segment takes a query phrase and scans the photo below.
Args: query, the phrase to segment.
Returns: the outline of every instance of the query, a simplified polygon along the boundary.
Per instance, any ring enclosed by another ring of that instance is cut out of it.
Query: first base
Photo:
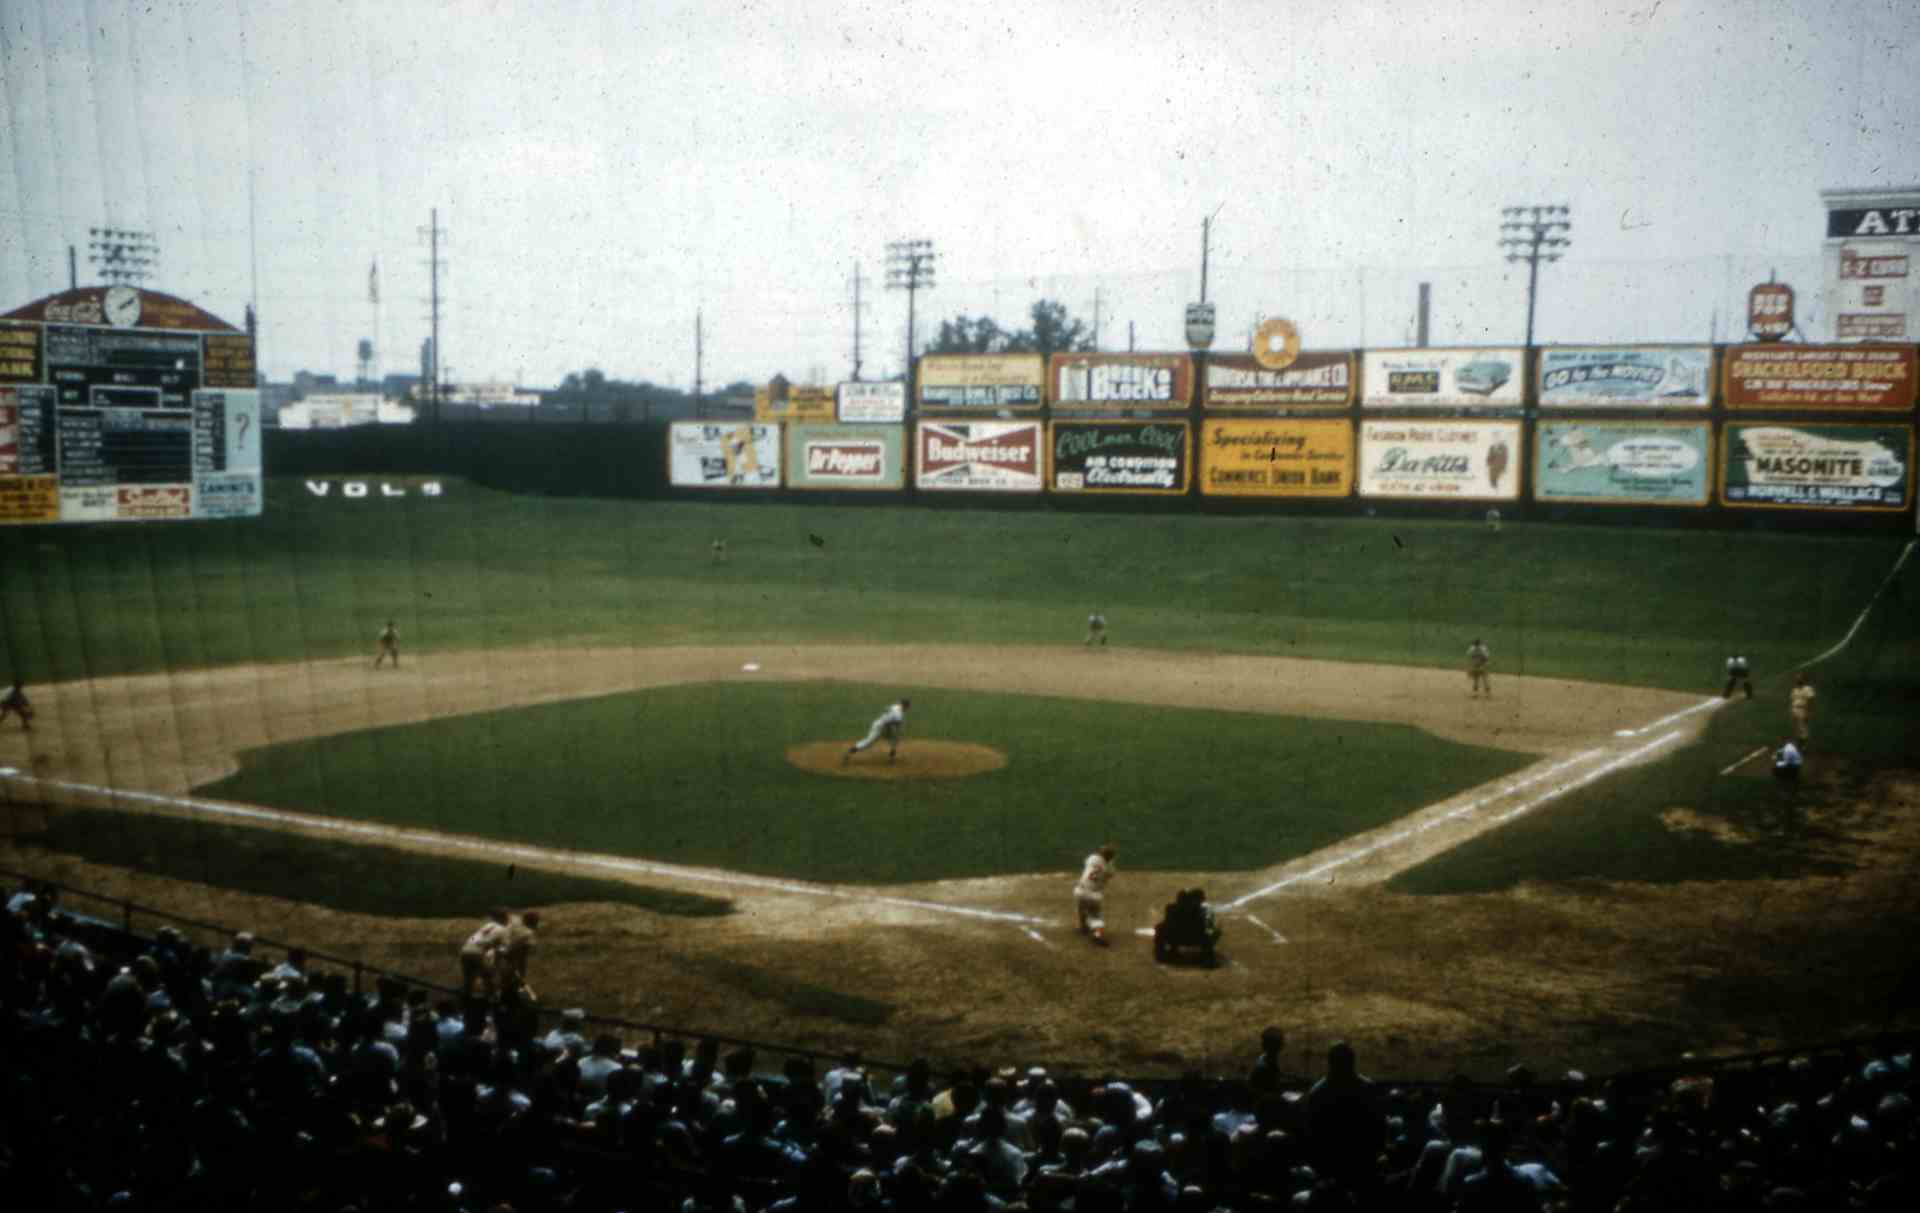
[[[748,662],[741,667],[743,672],[758,672],[761,668],[758,662]]]

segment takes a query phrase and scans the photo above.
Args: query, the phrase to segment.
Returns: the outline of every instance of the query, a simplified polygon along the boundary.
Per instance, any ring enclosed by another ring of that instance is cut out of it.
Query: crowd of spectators
[[[851,1056],[825,1068],[797,1053],[769,1066],[749,1048],[662,1037],[633,1042],[598,1030],[579,1009],[543,1016],[527,998],[464,999],[385,978],[362,994],[339,972],[314,973],[297,947],[270,963],[244,931],[215,951],[164,927],[149,939],[61,914],[51,890],[23,889],[8,900],[0,949],[0,1032],[9,1084],[0,1125],[0,1192],[37,1194],[32,1210],[432,1210],[438,1213],[559,1211],[1070,1210],[1080,1213],[1293,1209],[1650,1211],[1887,1210],[1919,1208],[1920,1134],[1910,1042],[1884,1043],[1729,1067],[1542,1081],[1518,1068],[1494,1084],[1385,1085],[1366,1078],[1348,1044],[1333,1043],[1318,1077],[1287,1073],[1285,1032],[1268,1027],[1242,1074],[1144,1084],[1007,1066],[938,1074],[922,1061],[886,1077]]]

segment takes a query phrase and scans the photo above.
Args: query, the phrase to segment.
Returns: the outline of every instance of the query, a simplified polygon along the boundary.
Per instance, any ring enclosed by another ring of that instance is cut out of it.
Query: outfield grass
[[[1851,832],[1859,822],[1871,777],[1886,766],[1911,768],[1920,748],[1920,625],[1912,604],[1920,604],[1920,561],[1910,560],[1845,650],[1809,670],[1818,694],[1812,744],[1807,747],[1808,781],[1793,792],[1775,783],[1765,754],[1729,775],[1720,772],[1760,747],[1777,747],[1791,727],[1785,698],[1792,681],[1785,670],[1760,682],[1756,700],[1737,699],[1714,714],[1698,743],[1584,789],[1401,874],[1391,885],[1399,891],[1426,894],[1477,893],[1509,888],[1523,881],[1601,880],[1660,883],[1795,877],[1848,870],[1861,843]],[[1730,824],[1738,836],[1669,828],[1662,815],[1677,807]]]
[[[456,859],[368,844],[349,844],[262,828],[223,825],[200,820],[88,810],[66,810],[51,815],[44,830],[13,834],[14,841],[154,876],[295,901],[348,913],[404,917],[480,917],[497,904],[525,908],[581,902],[608,902],[678,917],[711,917],[732,913],[731,901],[672,890],[549,872],[502,863]]]
[[[1117,839],[1131,863],[1161,869],[1246,870],[1281,862],[1528,764],[1529,755],[1458,745],[1411,727],[908,688],[916,704],[908,739],[935,737],[992,745],[1010,756],[1008,768],[963,780],[907,782],[850,780],[803,772],[783,760],[789,744],[857,735],[877,708],[903,689],[836,682],[673,687],[297,742],[244,753],[238,774],[197,790],[223,798],[562,847],[828,882],[893,883],[1073,868],[1100,839]]]
[[[397,618],[407,651],[539,644],[805,642],[1075,643],[1089,609],[1105,610],[1117,644],[1452,666],[1474,634],[1488,637],[1500,671],[1680,688],[1710,684],[1727,652],[1745,649],[1763,673],[1784,667],[1841,632],[1897,550],[1897,539],[1515,524],[1496,534],[1479,525],[1441,521],[953,510],[516,497],[449,480],[442,498],[313,499],[297,480],[272,479],[263,518],[207,524],[0,528],[0,672],[40,682],[136,671],[367,654],[384,619]],[[727,537],[730,563],[712,564],[707,544]]]

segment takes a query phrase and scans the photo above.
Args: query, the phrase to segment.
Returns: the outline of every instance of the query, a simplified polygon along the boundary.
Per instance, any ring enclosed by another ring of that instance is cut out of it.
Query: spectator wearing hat
[[[564,1010],[561,1014],[560,1023],[543,1038],[541,1044],[552,1054],[570,1053],[577,1057],[587,1055],[591,1046],[583,1031],[586,1020],[585,1009],[576,1007]]]

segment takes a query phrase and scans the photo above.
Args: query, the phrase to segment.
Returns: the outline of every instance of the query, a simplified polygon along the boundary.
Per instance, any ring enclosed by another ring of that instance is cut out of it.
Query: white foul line
[[[1920,539],[1910,539],[1892,568],[1857,617],[1848,631],[1837,644],[1828,650],[1794,668],[1801,670],[1820,663],[1844,650],[1851,641],[1888,585],[1892,583]]]
[[[1726,701],[1722,698],[1711,698],[1670,714],[1655,721],[1636,729],[1624,730],[1616,735],[1624,737],[1637,736],[1652,732],[1700,711],[1716,708]]]
[[[231,803],[112,788],[83,783],[7,774],[0,776],[15,783],[47,789],[74,791],[239,819],[287,825],[358,836],[377,841],[414,841],[473,853],[562,866],[582,866],[631,874],[657,876],[741,888],[881,904],[986,920],[1037,926],[1049,921],[1029,915],[877,894],[852,892],[828,886],[732,873],[711,872],[610,855],[552,850],[527,845],[503,843],[462,835],[393,827],[272,810]]]
[[[1287,944],[1288,940],[1277,930],[1273,928],[1257,917],[1251,914],[1244,915],[1247,921],[1268,932],[1273,938],[1275,944]]]

